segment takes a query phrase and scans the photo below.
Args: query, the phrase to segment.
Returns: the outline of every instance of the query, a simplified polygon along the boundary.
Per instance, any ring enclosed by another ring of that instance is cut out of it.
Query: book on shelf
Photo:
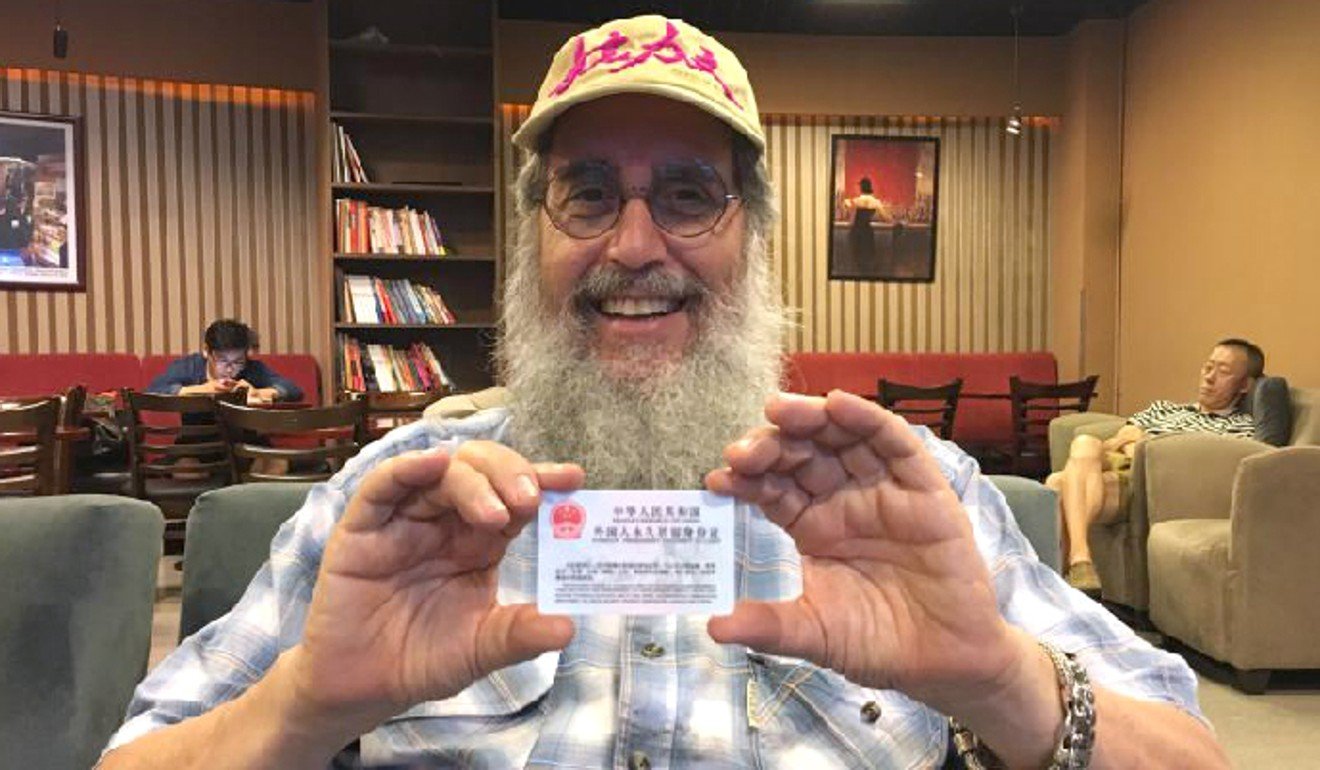
[[[370,205],[364,201],[346,198],[335,199],[336,251],[344,253],[367,254],[386,254],[420,256],[445,256],[447,252],[439,226],[429,212],[416,210],[410,207],[396,209]]]
[[[335,351],[341,385],[345,390],[359,392],[367,391],[390,392],[416,390],[453,390],[453,384],[433,350],[422,342],[415,342],[403,348],[380,344],[365,344],[348,334],[339,334]]]
[[[347,323],[370,324],[420,324],[448,325],[456,323],[456,318],[435,288],[406,279],[385,279],[373,276],[357,275],[346,275],[337,269],[336,274],[341,302],[340,320]]]
[[[336,123],[332,123],[333,140],[332,179],[333,183],[369,183],[369,179],[366,173],[359,154],[350,136],[342,126]]]

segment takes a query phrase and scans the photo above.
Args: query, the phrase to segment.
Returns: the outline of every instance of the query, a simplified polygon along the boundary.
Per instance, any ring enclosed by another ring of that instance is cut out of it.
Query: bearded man
[[[519,238],[510,265],[500,357],[511,403],[456,421],[428,421],[397,430],[314,491],[273,542],[272,557],[234,611],[188,640],[142,684],[104,767],[198,767],[219,756],[231,767],[322,767],[359,735],[357,762],[473,767],[927,767],[994,754],[1014,767],[1223,767],[1223,754],[1196,713],[1194,678],[1180,661],[1145,644],[1035,559],[1003,502],[969,458],[867,401],[837,392],[817,399],[776,394],[783,316],[769,277],[766,241],[774,218],[754,97],[738,59],[718,42],[682,22],[644,15],[576,36],[559,51],[517,143],[530,153],[518,181]],[[535,515],[542,493],[582,488],[701,488],[737,498],[737,607],[729,616],[545,616],[535,611]]]

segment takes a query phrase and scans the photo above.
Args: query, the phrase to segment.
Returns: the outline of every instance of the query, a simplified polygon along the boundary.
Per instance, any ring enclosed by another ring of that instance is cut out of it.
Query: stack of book
[[[438,224],[429,213],[408,208],[394,209],[370,205],[364,201],[343,198],[335,200],[336,232],[336,250],[343,253],[372,254],[394,254],[428,256],[442,256],[447,254]]]
[[[337,338],[336,354],[341,375],[341,384],[346,390],[359,392],[370,391],[384,392],[436,390],[452,391],[453,385],[433,351],[422,342],[415,342],[405,348],[376,344],[364,344],[351,336],[340,334]]]
[[[384,279],[372,276],[352,275],[338,275],[338,282],[342,309],[341,319],[349,323],[370,324],[431,324],[448,325],[456,322],[455,317],[436,290],[429,286],[404,279]]]
[[[333,137],[331,142],[333,149],[333,158],[332,167],[333,183],[370,183],[362,163],[361,159],[350,137],[342,126],[332,123]]]

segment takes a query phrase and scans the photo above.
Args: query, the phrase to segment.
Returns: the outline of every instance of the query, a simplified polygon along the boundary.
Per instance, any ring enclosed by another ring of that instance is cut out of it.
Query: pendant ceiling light
[[[68,33],[62,26],[62,4],[60,0],[56,0],[55,7],[55,26],[53,36],[53,55],[57,58],[63,59],[67,57],[68,41]]]
[[[1022,10],[1021,4],[1012,6],[1011,11],[1013,22],[1013,95],[1014,101],[1011,115],[1007,121],[1005,131],[1011,135],[1016,136],[1020,134],[1023,127],[1020,86],[1020,18]]]

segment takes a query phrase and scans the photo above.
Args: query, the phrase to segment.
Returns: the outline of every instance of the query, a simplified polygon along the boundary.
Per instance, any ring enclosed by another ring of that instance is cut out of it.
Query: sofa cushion
[[[1248,398],[1248,410],[1252,414],[1255,424],[1254,439],[1275,446],[1284,446],[1288,444],[1292,433],[1293,421],[1291,399],[1287,380],[1281,377],[1262,377],[1255,384]]]
[[[117,390],[124,387],[141,388],[145,382],[138,356],[122,353],[48,353],[44,354],[0,354],[0,395],[7,396],[37,395],[58,393],[75,384],[83,384],[91,394]]]

